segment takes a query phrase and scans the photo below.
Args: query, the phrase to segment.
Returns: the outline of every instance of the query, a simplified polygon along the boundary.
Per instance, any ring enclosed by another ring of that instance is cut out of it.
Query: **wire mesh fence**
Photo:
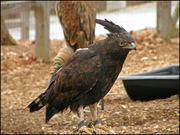
[[[38,57],[43,57],[45,61],[49,61],[49,40],[59,40],[64,39],[64,35],[60,24],[55,12],[55,1],[47,1],[43,2],[39,1],[10,1],[5,4],[1,1],[1,16],[3,16],[6,25],[11,36],[16,40],[28,40],[35,41],[36,45],[35,50],[35,55]],[[157,1],[150,2],[140,1],[101,1],[97,1],[96,7],[97,11],[96,18],[101,19],[107,19],[119,25],[124,27],[128,32],[133,31],[149,28],[157,28]],[[101,26],[97,24],[95,30],[95,35],[104,35],[109,32]],[[180,2],[176,1],[171,1],[171,15],[176,7],[176,5]],[[43,8],[43,12],[37,10],[39,6]],[[42,17],[45,19],[42,21],[38,20],[37,17]],[[177,24],[179,24],[179,20],[178,18]]]
[[[102,19],[107,18],[107,19],[117,23],[124,27],[129,31],[133,30],[137,30],[147,28],[156,27],[156,2],[136,1],[120,1],[122,2],[110,1],[105,2],[103,1],[98,1],[97,4],[97,10],[98,12],[96,18]],[[15,13],[13,14],[7,14],[3,15],[5,19],[5,22],[8,28],[9,33],[10,33],[15,40],[19,40],[23,39],[22,36],[22,27],[23,23],[27,23],[27,21],[22,21],[21,14],[22,13]],[[50,13],[49,22],[50,20],[49,38],[50,40],[57,39],[63,39],[64,37],[61,26],[57,17],[55,13],[55,5],[50,5],[49,7]],[[28,33],[28,39],[31,40],[35,40],[35,15],[34,10],[29,10],[28,15],[29,16],[28,21]],[[99,26],[97,24],[96,26],[96,32],[95,30],[96,35],[104,34],[108,32]],[[171,10],[173,11],[175,7],[176,3],[172,3]]]

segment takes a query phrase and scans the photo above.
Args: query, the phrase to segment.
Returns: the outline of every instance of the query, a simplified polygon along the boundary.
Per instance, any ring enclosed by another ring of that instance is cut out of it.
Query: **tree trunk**
[[[177,4],[172,16],[171,21],[171,38],[176,37],[180,36],[179,35],[179,28],[176,28],[176,23],[179,17],[179,3]]]
[[[174,11],[172,17],[171,14],[171,1],[158,1],[157,4],[157,32],[159,35],[160,36],[166,40],[166,41],[170,41],[170,38],[177,37],[179,36],[179,28],[176,28],[176,23],[179,17],[179,2],[177,5]]]
[[[17,44],[16,39],[15,41],[9,33],[4,21],[3,16],[1,16],[1,45],[17,45],[18,43]]]
[[[49,56],[49,24],[50,26],[49,21],[49,7],[48,9],[49,5],[49,2],[46,2],[36,1],[35,15],[36,31],[35,49],[35,56],[38,57],[42,57],[44,58],[44,62],[48,62],[50,57]]]
[[[157,31],[158,35],[165,39],[166,41],[170,41],[171,31],[171,17],[170,13],[171,9],[171,1],[158,1],[157,4]]]

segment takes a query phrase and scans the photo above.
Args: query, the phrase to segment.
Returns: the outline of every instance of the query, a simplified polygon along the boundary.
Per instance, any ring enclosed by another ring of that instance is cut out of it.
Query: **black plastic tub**
[[[133,101],[137,100],[146,101],[155,99],[166,98],[171,96],[172,95],[179,94],[179,64],[175,64],[177,65],[173,65],[150,71],[132,75],[126,76],[121,76],[116,79],[121,80],[122,80],[125,88],[129,96]]]

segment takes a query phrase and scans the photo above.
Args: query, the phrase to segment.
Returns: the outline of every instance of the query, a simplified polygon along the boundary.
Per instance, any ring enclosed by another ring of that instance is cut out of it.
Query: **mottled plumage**
[[[51,83],[47,90],[42,94],[28,106],[30,108],[30,112],[36,111],[40,109],[44,105],[48,104],[46,116],[46,123],[56,112],[62,112],[65,108],[69,107],[72,111],[80,113],[79,108],[81,107],[90,106],[90,110],[95,114],[92,114],[94,119],[92,120],[98,120],[96,117],[96,110],[94,113],[93,111],[97,104],[96,103],[100,101],[109,91],[113,85],[119,74],[129,51],[136,48],[134,44],[134,39],[125,29],[114,24],[114,23],[107,20],[100,20],[96,19],[95,22],[102,25],[111,32],[106,39],[97,41],[93,44],[85,48],[77,50],[63,65],[58,67],[55,72]],[[91,105],[94,105],[92,108]],[[82,120],[83,122],[83,115]]]
[[[56,4],[55,11],[56,9],[56,14],[58,17],[60,22],[63,29],[64,36],[66,41],[67,45],[71,46],[74,50],[74,51],[79,48],[83,48],[90,44],[94,42],[95,38],[95,24],[94,20],[96,17],[96,7],[95,2],[91,1],[58,1]]]

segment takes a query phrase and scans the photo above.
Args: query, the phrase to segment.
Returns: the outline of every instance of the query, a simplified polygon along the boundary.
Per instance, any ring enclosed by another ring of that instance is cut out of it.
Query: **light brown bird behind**
[[[91,1],[58,1],[55,6],[56,14],[58,17],[60,22],[63,29],[64,35],[67,45],[71,46],[74,50],[74,51],[79,48],[83,48],[94,42],[95,38],[95,23],[94,21],[96,17],[96,11],[95,2]]]

